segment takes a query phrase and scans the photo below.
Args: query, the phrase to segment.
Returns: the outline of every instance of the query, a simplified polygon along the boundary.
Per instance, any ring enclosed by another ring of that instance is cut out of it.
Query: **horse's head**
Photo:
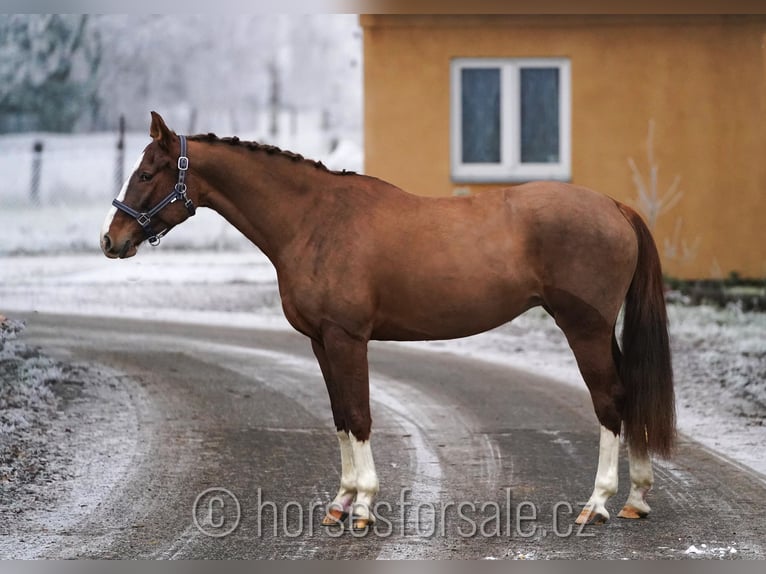
[[[101,232],[101,248],[106,256],[112,258],[127,258],[136,254],[138,246],[145,240],[156,246],[164,234],[194,213],[194,203],[187,192],[185,181],[189,162],[186,156],[186,141],[184,136],[179,136],[169,129],[158,113],[152,112],[150,135],[153,141],[146,147],[107,214]]]

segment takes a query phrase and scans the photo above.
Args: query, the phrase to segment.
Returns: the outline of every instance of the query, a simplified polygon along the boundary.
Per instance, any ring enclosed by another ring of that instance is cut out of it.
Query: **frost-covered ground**
[[[141,446],[137,438],[136,403],[142,401],[140,388],[106,368],[57,360],[17,337],[24,327],[21,322],[0,316],[0,558],[28,559],[38,557],[43,548],[52,544],[98,505],[124,475]]]
[[[113,487],[135,447],[135,427],[130,425],[134,407],[124,384],[118,384],[115,374],[91,365],[66,363],[47,356],[40,349],[29,346],[16,336],[24,329],[22,323],[0,317],[0,557],[28,558],[24,551],[32,551],[35,544],[18,546],[18,536],[30,536],[77,522]],[[54,504],[60,512],[50,511]]]
[[[175,251],[161,247],[157,249],[144,248],[135,259],[111,262],[96,252],[55,256],[20,256],[0,258],[0,312],[7,314],[25,310],[160,319],[209,324],[235,325],[277,329],[290,329],[281,312],[274,271],[267,259],[254,248],[239,252]],[[766,475],[766,464],[761,451],[766,439],[766,313],[742,313],[736,308],[669,306],[680,431],[717,451]],[[449,341],[398,344],[417,346],[427,351],[455,353],[524,368],[585,388],[562,333],[541,309],[533,309],[505,326],[474,337]]]
[[[38,489],[48,482],[61,478],[61,473],[66,471],[66,465],[50,463],[56,456],[55,449],[46,438],[50,419],[54,417],[62,399],[60,391],[63,382],[67,381],[62,366],[26,346],[15,338],[24,325],[16,321],[9,320],[0,323],[0,510],[0,514],[14,509],[15,504],[27,496],[36,496]]]

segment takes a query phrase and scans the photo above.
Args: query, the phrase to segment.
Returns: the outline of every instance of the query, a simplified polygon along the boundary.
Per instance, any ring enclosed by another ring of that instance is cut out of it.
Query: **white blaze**
[[[118,201],[124,201],[130,179],[134,173],[138,170],[144,157],[144,152],[139,157],[130,173],[124,183],[117,197]],[[112,206],[109,210],[102,226],[101,233],[101,239],[108,233],[114,218],[117,212],[117,207]]]

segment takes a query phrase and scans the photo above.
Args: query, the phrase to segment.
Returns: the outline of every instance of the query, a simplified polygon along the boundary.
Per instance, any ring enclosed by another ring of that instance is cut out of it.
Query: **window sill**
[[[520,174],[498,175],[461,175],[451,174],[451,182],[457,184],[500,184],[513,183],[515,184],[536,181],[556,181],[568,183],[572,181],[571,174],[539,173],[541,174]]]

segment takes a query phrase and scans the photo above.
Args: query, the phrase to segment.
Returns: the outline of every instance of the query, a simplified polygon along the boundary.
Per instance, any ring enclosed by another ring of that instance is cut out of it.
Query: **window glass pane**
[[[522,68],[520,72],[521,122],[521,163],[559,163],[559,68]]]
[[[499,163],[501,155],[500,138],[500,68],[462,68],[461,73],[462,140],[462,162],[467,163]]]

